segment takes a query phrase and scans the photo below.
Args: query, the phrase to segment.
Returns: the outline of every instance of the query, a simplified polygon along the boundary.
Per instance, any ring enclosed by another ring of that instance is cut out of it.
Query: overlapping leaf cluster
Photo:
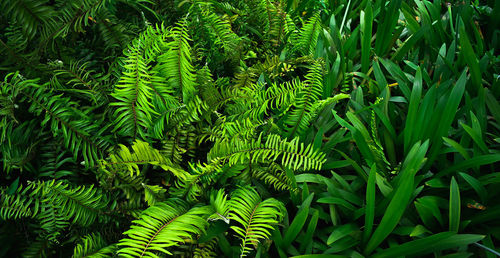
[[[318,256],[349,257],[500,256],[498,215],[500,147],[500,1],[382,1],[342,0],[338,1],[272,0],[227,1],[85,0],[52,1],[6,0],[0,6],[7,11],[0,14],[0,154],[2,165],[0,185],[0,256],[53,257],[165,257],[265,257]]]

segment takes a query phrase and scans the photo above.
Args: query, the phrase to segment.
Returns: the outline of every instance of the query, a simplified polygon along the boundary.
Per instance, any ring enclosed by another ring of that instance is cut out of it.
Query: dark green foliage
[[[211,0],[163,1],[153,0],[5,0],[0,3],[0,128],[0,236],[2,257],[166,257],[310,257],[382,257],[463,256],[494,257],[499,254],[500,110],[499,1],[371,1],[351,0],[329,1],[283,0],[215,1]]]

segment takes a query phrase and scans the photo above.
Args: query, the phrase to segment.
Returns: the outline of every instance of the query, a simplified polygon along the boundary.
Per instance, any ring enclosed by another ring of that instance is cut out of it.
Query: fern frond
[[[34,217],[38,214],[39,210],[39,200],[30,196],[30,189],[26,188],[22,189],[22,185],[16,192],[16,194],[12,195],[7,194],[4,190],[0,191],[1,194],[0,199],[0,218],[3,220],[13,219],[17,219],[25,217]]]
[[[165,198],[166,189],[160,186],[156,185],[147,185],[143,183],[144,193],[144,200],[149,204],[147,205],[152,206],[159,202],[163,201]]]
[[[197,96],[193,96],[189,102],[183,104],[181,103],[173,103],[168,106],[162,106],[157,110],[160,112],[153,124],[152,135],[156,138],[160,139],[164,137],[164,132],[170,129],[175,128],[181,128],[186,125],[199,121],[202,116],[208,108],[205,102],[204,102]]]
[[[33,166],[32,161],[33,158],[41,139],[45,137],[44,133],[39,133],[39,139],[35,138],[33,132],[40,132],[37,127],[38,121],[33,120],[24,122],[18,126],[16,126],[12,123],[7,123],[2,131],[4,141],[0,142],[0,150],[2,153],[3,168],[5,173],[9,174],[14,169],[20,169],[21,171],[28,170]]]
[[[101,258],[108,257],[116,252],[117,247],[113,244],[114,245],[108,245],[100,233],[93,233],[85,236],[81,238],[81,241],[74,249],[72,258],[79,258],[90,257]]]
[[[170,171],[177,176],[182,176],[172,165],[171,161],[165,158],[159,151],[155,149],[146,142],[136,140],[131,147],[131,150],[125,146],[120,144],[119,149],[115,154],[111,154],[108,161],[101,161],[100,167],[105,169],[108,168],[114,171],[129,171],[131,176],[142,174],[139,165],[152,164],[150,165],[158,166],[167,171]]]
[[[207,66],[205,66],[198,70],[196,78],[197,78],[197,83],[200,90],[200,96],[204,102],[206,102],[210,109],[215,110],[222,100],[222,96],[218,89],[217,85],[212,78],[212,74],[210,70]]]
[[[116,48],[121,50],[125,46],[129,43],[134,32],[133,27],[128,24],[124,24],[111,13],[107,9],[102,9],[99,13],[100,17],[105,17],[107,18],[97,20],[97,27],[100,33],[102,39],[106,45],[106,49],[112,49]]]
[[[70,224],[67,217],[63,213],[60,207],[57,207],[49,203],[50,204],[45,204],[43,209],[40,213],[38,217],[39,222],[41,227],[44,231],[41,235],[46,239],[52,242],[59,243],[58,239],[64,230],[68,228]]]
[[[305,87],[305,84],[298,80],[292,80],[294,81],[287,82],[280,84],[274,83],[270,85],[267,89],[263,90],[259,90],[257,97],[260,107],[255,109],[256,112],[259,112],[259,115],[266,114],[264,115],[269,115],[269,110],[276,109],[279,113],[283,113],[286,110],[294,103],[299,91]]]
[[[152,116],[157,113],[153,109],[150,99],[154,96],[151,87],[151,75],[146,61],[140,49],[140,42],[134,41],[129,47],[126,56],[124,67],[127,71],[124,71],[120,80],[116,86],[114,91],[111,95],[118,101],[109,105],[118,107],[114,113],[115,119],[115,130],[121,134],[127,136],[131,136],[135,138],[139,135],[142,139],[147,138],[147,129],[152,125]]]
[[[312,145],[303,146],[305,145],[299,142],[298,138],[288,141],[283,139],[278,135],[269,135],[266,140],[262,140],[263,136],[261,133],[258,138],[251,141],[242,141],[238,139],[221,141],[216,143],[209,154],[209,160],[219,158],[227,161],[229,165],[246,163],[251,162],[266,162],[275,161],[281,156],[281,164],[286,167],[296,170],[301,169],[305,170],[314,169],[319,170],[325,161],[325,155],[312,147]]]
[[[54,20],[56,13],[52,7],[47,4],[48,0],[4,0],[1,5],[4,14],[8,14],[10,17],[12,22],[14,22],[21,26],[26,38],[31,39],[35,36],[39,29],[45,30],[47,26],[54,22]]]
[[[269,24],[269,30],[267,34],[268,38],[272,42],[274,46],[280,46],[285,40],[287,35],[295,30],[295,25],[293,21],[289,15],[285,12],[283,2],[279,1],[275,4],[271,4],[269,0],[267,4],[268,8],[269,18],[270,19]]]
[[[215,252],[217,248],[218,241],[216,237],[210,241],[205,243],[199,244],[193,252],[193,258],[213,258],[218,257],[217,253]]]
[[[55,6],[58,10],[52,27],[42,36],[40,46],[44,49],[49,43],[54,42],[54,39],[66,37],[71,31],[78,32],[85,32],[84,27],[88,26],[91,21],[88,17],[97,17],[97,13],[111,1],[107,0],[82,0],[78,1],[59,1]]]
[[[130,229],[124,233],[128,238],[122,239],[118,245],[121,249],[117,252],[122,256],[127,257],[158,257],[157,252],[173,255],[167,248],[182,244],[198,235],[202,233],[208,225],[206,218],[214,212],[210,206],[195,207],[191,208],[183,201],[178,199],[170,199],[165,202],[159,203],[145,210],[139,220],[133,221],[134,225],[132,225]]]
[[[252,67],[248,67],[242,68],[244,67],[239,67],[239,71],[235,74],[235,76],[233,80],[234,82],[234,87],[239,88],[243,88],[255,83],[257,79],[260,74],[256,74],[259,72],[255,69],[252,69]]]
[[[107,127],[102,125],[99,121],[91,118],[84,113],[79,111],[74,107],[78,104],[72,101],[68,98],[62,97],[62,95],[54,95],[46,90],[46,84],[40,86],[28,87],[23,90],[23,94],[31,103],[29,111],[38,115],[45,114],[45,117],[41,124],[43,126],[50,123],[50,129],[55,137],[61,136],[64,140],[64,144],[73,154],[76,160],[79,154],[83,156],[85,166],[89,167],[94,165],[95,161],[98,160],[110,145],[109,136],[103,135]]]
[[[272,163],[268,166],[252,168],[252,176],[258,179],[263,181],[267,184],[273,186],[276,190],[280,191],[289,190],[294,190],[291,180],[287,177],[286,173],[281,167],[274,163]]]
[[[176,24],[178,25],[172,29],[170,35],[174,40],[166,44],[168,51],[164,54],[158,57],[158,66],[162,74],[165,74],[168,79],[169,84],[182,93],[182,99],[184,103],[188,103],[194,96],[197,92],[196,85],[196,76],[191,58],[191,48],[189,44],[190,39],[187,30],[185,22]]]
[[[48,240],[44,238],[40,237],[36,237],[38,238],[33,242],[23,251],[22,256],[25,257],[43,257],[41,258],[49,257],[48,253],[50,252],[50,248],[52,243]]]
[[[59,91],[66,91],[75,93],[76,96],[83,95],[94,102],[96,104],[103,104],[106,100],[105,94],[103,94],[100,83],[95,77],[99,75],[95,71],[87,68],[89,64],[88,62],[83,62],[79,61],[75,62],[70,62],[68,66],[66,66],[60,61],[59,61],[53,65],[58,69],[54,70],[54,75],[51,81],[51,86]],[[69,84],[73,87],[68,87]],[[64,87],[62,81],[64,82]]]
[[[23,28],[22,23],[18,25],[11,25],[6,28],[4,34],[5,39],[6,37],[6,42],[0,45],[0,53],[4,52],[10,52],[11,55],[16,56],[23,52],[28,47],[29,41],[23,32]],[[17,60],[20,61],[25,61],[23,60]]]
[[[179,143],[180,134],[176,134],[171,137],[163,141],[162,142],[162,147],[161,151],[168,159],[172,161],[173,164],[181,164],[181,163],[183,159],[183,154],[185,154],[187,150],[181,147]]]
[[[313,109],[313,104],[319,101],[323,90],[323,69],[321,63],[317,62],[310,69],[306,76],[306,80],[305,82],[306,86],[299,91],[292,111],[285,117],[285,124],[287,125],[288,137],[300,136],[310,124],[312,118],[311,113]]]
[[[318,38],[321,31],[321,22],[320,18],[319,13],[316,13],[305,23],[301,31],[299,32],[297,46],[301,54],[305,55],[309,55],[313,54],[316,48]]]
[[[214,36],[215,34],[215,45],[222,46],[222,47],[226,53],[231,53],[235,51],[239,43],[240,39],[232,30],[229,22],[225,16],[221,17],[211,11],[206,11],[202,13],[203,18],[204,16],[205,25]]]
[[[240,257],[244,257],[252,250],[252,246],[256,247],[261,240],[268,239],[276,224],[280,223],[285,214],[285,209],[283,204],[279,201],[273,198],[262,200],[256,190],[250,187],[242,187],[232,192],[230,201],[231,211],[229,215],[230,219],[237,221],[240,225],[231,227],[236,233],[238,237],[242,240],[241,245]]]
[[[39,177],[41,178],[46,177],[50,179],[60,179],[62,178],[77,174],[70,168],[75,168],[76,162],[67,150],[63,149],[65,148],[59,144],[44,144],[39,147],[41,152],[40,156],[43,161],[42,165],[39,169]]]
[[[72,218],[72,222],[83,226],[87,226],[93,223],[98,217],[98,215],[104,215],[103,211],[107,206],[109,201],[106,195],[92,186],[78,186],[73,188],[61,181],[50,180],[52,181],[36,182],[30,183],[28,187],[33,190],[32,194],[42,199],[42,210],[44,206],[57,209],[55,212],[68,219]]]
[[[247,118],[243,120],[227,121],[225,117],[218,120],[216,124],[212,128],[208,129],[208,139],[214,142],[218,139],[232,139],[237,138],[243,140],[248,140],[252,138],[256,135],[256,129],[268,123],[268,121],[264,121],[254,120]]]
[[[172,193],[176,196],[182,197],[186,197],[190,201],[196,201],[201,194],[204,188],[209,185],[213,184],[216,180],[222,173],[222,165],[223,160],[215,159],[208,164],[202,163],[204,164],[198,163],[195,164],[189,163],[192,172],[179,179],[176,183],[176,189],[173,189]]]
[[[227,195],[225,193],[224,189],[220,189],[217,191],[212,191],[210,194],[210,204],[215,212],[215,214],[211,215],[209,218],[210,221],[222,219],[224,222],[229,223],[229,219],[227,218],[230,209],[229,202],[227,199]]]

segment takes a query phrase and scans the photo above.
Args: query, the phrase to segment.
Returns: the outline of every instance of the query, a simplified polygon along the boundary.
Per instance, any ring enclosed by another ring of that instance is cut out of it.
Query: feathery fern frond
[[[121,49],[129,43],[133,34],[137,28],[134,29],[135,26],[130,26],[130,24],[125,24],[118,19],[111,13],[107,9],[102,9],[99,13],[100,17],[107,17],[97,20],[97,27],[100,33],[102,39],[106,45],[106,49]]]
[[[94,71],[87,68],[89,64],[88,62],[83,62],[79,61],[75,62],[70,62],[68,66],[66,66],[60,61],[56,61],[54,65],[57,67],[51,80],[51,86],[59,91],[71,92],[75,93],[76,96],[83,95],[97,104],[102,104],[106,99],[105,93],[103,94],[100,83],[97,79],[98,74]],[[73,87],[68,87],[69,84]]]
[[[213,110],[217,108],[218,105],[220,105],[220,101],[222,98],[221,94],[217,86],[219,86],[214,82],[212,74],[210,70],[206,65],[197,71],[197,75],[196,77],[201,99]]]
[[[115,244],[111,245],[108,245],[105,240],[100,233],[92,233],[85,236],[81,238],[81,241],[74,249],[72,258],[79,258],[90,257],[101,258],[108,257],[114,254],[117,248]]]
[[[267,184],[273,186],[277,190],[281,191],[288,190],[293,190],[295,189],[292,185],[291,179],[287,177],[286,173],[280,166],[275,163],[271,163],[269,166],[257,167],[252,168],[252,176],[258,179],[263,181]]]
[[[98,160],[110,145],[109,137],[103,134],[108,127],[102,125],[98,120],[92,119],[84,113],[76,110],[77,103],[61,95],[54,95],[46,90],[46,83],[45,85],[24,88],[22,93],[31,104],[29,111],[38,115],[45,114],[45,117],[41,123],[42,127],[50,122],[50,129],[55,137],[61,136],[64,140],[64,144],[73,154],[76,160],[79,154],[83,156],[85,166],[89,167],[94,165],[95,161]]]
[[[92,186],[78,186],[73,188],[61,181],[52,180],[50,181],[34,182],[30,183],[28,187],[32,190],[32,195],[37,196],[41,199],[42,205],[42,209],[46,206],[54,207],[62,216],[68,219],[72,218],[72,222],[84,226],[92,224],[99,216],[104,214],[103,210],[107,207],[109,200],[105,194]]]
[[[306,76],[305,87],[300,90],[293,106],[293,110],[286,116],[284,121],[287,126],[288,137],[300,136],[309,125],[312,119],[311,112],[313,109],[313,105],[320,99],[323,89],[323,69],[321,63],[318,62],[313,64]]]
[[[1,5],[3,12],[9,15],[12,21],[16,23],[21,26],[26,38],[31,39],[35,36],[39,29],[45,30],[47,26],[54,22],[55,15],[56,13],[52,7],[47,5],[48,0],[4,0]]]
[[[215,41],[214,39],[215,45],[223,46],[222,47],[226,53],[231,53],[235,51],[240,40],[238,36],[232,31],[231,26],[227,19],[228,18],[221,17],[211,11],[206,11],[202,13],[202,15],[205,22],[205,25],[214,36],[215,34]]]
[[[84,27],[88,26],[91,20],[89,17],[96,17],[98,12],[104,8],[108,3],[112,3],[112,1],[106,0],[81,0],[77,1],[57,1],[55,7],[58,9],[57,14],[54,18],[54,23],[48,31],[43,36],[40,44],[41,48],[45,48],[49,43],[53,43],[56,38],[64,38],[72,31],[81,33],[85,31]]]
[[[195,201],[202,193],[204,188],[216,181],[216,180],[222,173],[222,165],[223,160],[215,159],[208,164],[204,164],[198,163],[195,164],[189,163],[192,172],[179,179],[176,183],[176,188],[171,193],[177,196],[182,197],[186,197],[190,201]]]
[[[291,18],[284,9],[285,4],[280,1],[273,5],[267,1],[268,11],[270,13],[268,16],[270,20],[269,23],[269,30],[267,34],[268,38],[272,42],[274,46],[280,46],[285,40],[287,35],[292,32],[295,28],[295,24]]]
[[[155,149],[146,142],[136,140],[131,147],[131,150],[123,145],[119,145],[120,149],[115,154],[111,154],[108,161],[101,161],[100,168],[109,168],[113,171],[129,171],[131,176],[142,174],[138,166],[141,165],[149,164],[161,167],[164,170],[173,172],[175,175],[180,176],[177,169],[173,168],[171,161],[165,158],[159,151]]]
[[[127,69],[123,73],[112,95],[117,101],[109,104],[118,108],[114,111],[115,121],[115,130],[121,134],[127,136],[147,138],[147,131],[150,127],[152,123],[152,116],[156,114],[150,100],[153,96],[151,85],[152,76],[146,61],[141,51],[140,42],[134,41],[127,50],[124,68]]]
[[[181,103],[173,103],[168,106],[162,106],[158,108],[159,114],[156,118],[153,124],[152,136],[159,139],[163,138],[167,129],[177,128],[181,128],[186,125],[199,121],[201,116],[208,110],[208,106],[197,96],[193,96],[189,102],[183,104]]]
[[[143,183],[144,193],[144,200],[149,204],[147,205],[152,206],[159,202],[163,201],[165,198],[166,189],[160,186],[156,185],[147,185]]]
[[[277,109],[279,113],[283,113],[286,110],[294,103],[299,91],[305,87],[305,84],[298,80],[292,80],[294,81],[287,82],[280,84],[274,83],[270,85],[267,89],[263,90],[259,90],[257,97],[260,107],[255,109],[257,111],[261,114],[269,115],[268,111],[273,109]]]
[[[254,120],[247,118],[243,120],[227,121],[225,117],[221,118],[223,119],[219,119],[213,128],[210,128],[208,134],[208,139],[214,142],[219,139],[232,139],[237,138],[243,140],[248,140],[252,138],[256,135],[256,129],[268,123],[265,121]]]
[[[284,140],[278,135],[269,135],[266,140],[262,140],[263,136],[261,133],[258,138],[251,141],[242,141],[238,139],[216,142],[209,154],[209,160],[219,158],[227,161],[229,165],[251,162],[266,162],[275,161],[281,156],[281,164],[289,168],[296,170],[301,169],[305,170],[314,169],[319,170],[325,161],[325,155],[319,151],[314,149],[311,145],[304,146],[304,144],[299,142],[299,138],[295,138],[290,141]]]
[[[32,161],[38,146],[45,135],[41,132],[39,136],[43,136],[38,138],[34,137],[33,132],[40,132],[37,127],[38,121],[32,120],[24,122],[17,126],[12,123],[6,123],[6,124],[2,131],[4,141],[0,141],[0,150],[2,153],[3,169],[6,174],[15,169],[20,169],[21,171],[28,170],[33,166]]]
[[[188,204],[179,199],[171,199],[157,204],[145,210],[139,220],[133,221],[134,225],[132,225],[130,229],[124,233],[128,237],[122,240],[117,244],[121,249],[117,252],[124,257],[158,257],[157,253],[161,252],[169,255],[173,255],[167,248],[179,245],[189,240],[202,233],[208,225],[206,218],[214,212],[210,206],[205,206],[189,208]]]
[[[241,246],[240,257],[246,256],[252,249],[251,244],[256,248],[260,240],[269,238],[276,224],[280,223],[285,214],[285,209],[283,204],[279,201],[273,198],[262,200],[256,190],[250,187],[242,187],[232,192],[230,201],[231,211],[229,215],[230,219],[237,221],[240,225],[231,227],[242,241]]]
[[[59,179],[70,176],[76,174],[72,168],[74,168],[76,163],[75,159],[72,157],[70,152],[64,149],[64,147],[58,144],[44,144],[39,147],[41,152],[40,156],[43,160],[43,166],[39,168],[39,178]]]
[[[217,253],[215,251],[217,248],[218,241],[217,238],[215,238],[208,242],[203,243],[198,245],[194,251],[193,252],[193,258],[211,258],[218,257]]]
[[[319,13],[316,13],[305,23],[302,29],[299,33],[297,41],[297,47],[301,54],[306,55],[311,55],[315,51],[317,43],[318,38],[321,31],[321,22],[320,18]]]
[[[161,151],[164,155],[166,157],[170,160],[175,164],[181,164],[181,163],[183,159],[183,155],[188,151],[179,145],[180,141],[179,143],[180,134],[178,133],[167,139],[162,141],[162,147]]]
[[[19,106],[19,99],[21,99],[23,89],[31,87],[37,87],[39,79],[26,79],[18,72],[14,73],[10,73],[5,76],[3,81],[0,84],[0,122],[2,129],[0,137],[0,143],[3,143],[8,137],[7,130],[15,130],[11,126],[15,124],[19,123],[15,115],[15,111]]]
[[[48,253],[50,252],[50,249],[52,242],[46,239],[41,237],[37,237],[37,239],[33,242],[23,251],[22,256],[25,257],[43,257],[41,258],[49,257]]]
[[[182,92],[182,99],[184,103],[188,103],[194,96],[197,92],[196,85],[196,76],[191,58],[191,48],[189,44],[190,39],[187,31],[186,22],[176,24],[178,25],[172,29],[170,35],[174,40],[166,44],[168,51],[158,57],[158,66],[161,73],[167,76],[169,84],[180,92]]]
[[[223,222],[229,223],[229,219],[226,218],[229,213],[230,208],[226,193],[225,193],[224,189],[220,189],[217,191],[212,191],[210,194],[210,204],[215,212],[215,214],[211,215],[208,219],[212,221],[221,219],[225,221]]]
[[[40,226],[43,230],[42,237],[50,241],[55,243],[59,243],[58,239],[64,230],[68,228],[70,224],[67,217],[63,213],[60,207],[57,207],[50,203],[44,205],[43,209],[37,218],[39,220]]]
[[[4,220],[13,219],[18,219],[24,217],[32,217],[36,216],[39,211],[39,200],[29,197],[30,189],[26,188],[22,189],[22,185],[21,187],[17,189],[16,194],[12,195],[7,194],[4,190],[0,191],[1,194],[0,199],[0,218]]]

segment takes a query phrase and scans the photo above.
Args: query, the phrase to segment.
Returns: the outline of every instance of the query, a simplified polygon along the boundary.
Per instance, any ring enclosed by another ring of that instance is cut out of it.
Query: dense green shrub
[[[492,257],[499,255],[500,225],[500,78],[500,1],[483,1],[249,0],[227,1],[201,0],[3,0],[0,4],[0,78],[0,155],[3,167],[0,177],[0,257],[79,257],[154,257],[172,255],[182,257],[291,257],[365,257],[479,256]]]

